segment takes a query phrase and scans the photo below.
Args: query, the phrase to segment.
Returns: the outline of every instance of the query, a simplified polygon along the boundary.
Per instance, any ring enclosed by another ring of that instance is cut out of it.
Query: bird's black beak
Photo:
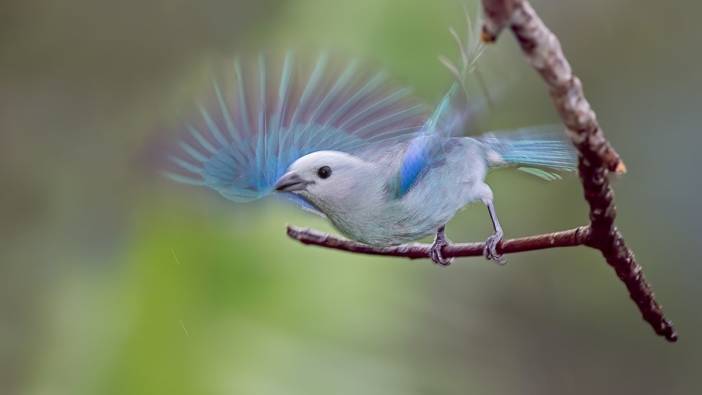
[[[292,192],[304,190],[311,182],[305,180],[295,173],[294,172],[290,172],[285,174],[276,182],[275,186],[275,190],[279,192]]]

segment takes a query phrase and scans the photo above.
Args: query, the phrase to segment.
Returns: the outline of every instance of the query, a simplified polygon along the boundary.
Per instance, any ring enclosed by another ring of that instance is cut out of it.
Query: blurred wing
[[[428,132],[438,133],[444,136],[459,136],[465,133],[465,126],[473,114],[477,112],[477,108],[473,108],[469,105],[467,97],[464,91],[458,82],[454,82],[450,88],[425,124],[425,130]]]
[[[404,155],[399,172],[396,193],[397,197],[401,197],[408,192],[413,185],[419,180],[424,172],[436,163],[440,163],[445,158],[446,143],[453,137],[462,136],[475,127],[477,117],[488,109],[490,98],[486,95],[473,97],[469,97],[460,82],[454,82],[423,126],[420,133],[411,141]]]
[[[406,194],[426,170],[435,163],[442,160],[443,156],[444,143],[451,137],[463,134],[471,110],[467,103],[465,92],[458,83],[454,83],[438,105],[433,113],[425,122],[420,133],[412,139],[405,152],[401,163],[394,195],[399,198]]]
[[[280,64],[269,65],[264,56],[260,56],[255,64],[245,65],[235,60],[220,78],[213,78],[210,101],[198,106],[199,114],[187,127],[190,136],[180,142],[181,154],[171,157],[177,169],[166,174],[174,180],[194,185],[210,187],[233,201],[249,201],[260,198],[270,193],[275,182],[295,160],[307,154],[321,150],[336,150],[351,153],[390,139],[407,138],[419,129],[424,122],[423,107],[411,98],[409,89],[390,89],[383,73],[372,74],[364,73],[354,61],[343,68],[332,65],[327,56],[320,56],[310,71],[295,66],[292,54],[287,54]]]
[[[391,183],[390,186],[396,198],[400,198],[410,191],[415,184],[422,178],[425,173],[434,167],[443,164],[448,155],[456,146],[455,139],[442,136],[438,134],[420,134],[409,142],[402,158],[399,171],[395,183]]]
[[[408,192],[427,170],[444,159],[446,149],[451,137],[461,136],[473,126],[476,116],[484,111],[489,103],[490,99],[481,76],[477,73],[476,62],[483,52],[484,46],[481,41],[479,31],[481,23],[473,24],[466,8],[466,31],[464,39],[453,29],[449,29],[457,44],[460,55],[460,63],[456,64],[444,56],[438,58],[456,79],[453,83],[423,127],[422,131],[416,138],[412,140],[404,154],[399,171],[396,192],[397,197],[401,197]],[[469,98],[466,90],[467,76],[474,74],[485,94],[482,98]]]

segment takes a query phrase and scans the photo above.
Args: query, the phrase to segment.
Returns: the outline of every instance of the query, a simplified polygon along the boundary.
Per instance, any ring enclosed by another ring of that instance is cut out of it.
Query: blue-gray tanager
[[[178,181],[211,188],[227,198],[239,202],[255,200],[275,192],[290,198],[305,208],[325,216],[341,233],[354,240],[374,246],[396,245],[435,234],[431,255],[434,262],[445,265],[451,262],[441,254],[448,242],[444,234],[444,227],[458,211],[471,202],[479,201],[486,205],[494,228],[494,234],[487,238],[484,254],[489,260],[501,261],[496,248],[503,235],[493,202],[493,192],[484,180],[491,167],[520,166],[547,179],[551,174],[543,169],[570,170],[575,166],[574,151],[562,137],[533,128],[511,133],[492,133],[474,137],[460,137],[470,116],[461,84],[454,84],[434,111],[429,114],[410,97],[407,89],[391,90],[382,75],[362,73],[355,62],[344,68],[334,67],[326,56],[321,56],[309,72],[295,66],[292,55],[288,54],[279,64],[269,64],[264,56],[246,67],[239,61],[232,62],[223,79],[212,79],[211,103],[201,104],[195,121],[188,125],[190,136],[180,142],[181,154],[172,158],[179,168],[168,175]]]

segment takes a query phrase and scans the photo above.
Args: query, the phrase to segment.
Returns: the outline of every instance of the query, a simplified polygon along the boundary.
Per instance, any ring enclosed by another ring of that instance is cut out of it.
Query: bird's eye
[[[323,166],[318,169],[317,174],[321,179],[325,179],[329,177],[332,173],[332,171],[330,167],[328,166]]]

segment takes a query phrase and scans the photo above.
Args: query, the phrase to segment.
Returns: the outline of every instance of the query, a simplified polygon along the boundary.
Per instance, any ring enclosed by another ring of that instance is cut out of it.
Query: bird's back
[[[399,244],[415,240],[431,234],[440,226],[445,224],[463,207],[475,199],[473,192],[475,184],[482,183],[487,171],[487,164],[482,143],[472,138],[450,138],[437,136],[440,150],[440,156],[423,173],[407,192],[399,197],[396,193],[398,172],[400,171],[404,154],[411,142],[403,141],[381,147],[373,147],[361,153],[362,158],[376,166],[378,176],[384,179],[385,188],[378,192],[383,195],[380,200],[373,196],[365,196],[370,200],[382,202],[382,206],[368,205],[366,212],[355,212],[352,218],[335,219],[331,217],[332,222],[353,222],[351,230],[342,228],[350,226],[345,223],[338,227],[351,237],[369,244],[380,245]]]
[[[348,235],[365,243],[382,245],[403,243],[433,234],[436,229],[450,221],[457,212],[470,203],[485,197],[486,192],[491,194],[484,181],[490,167],[513,166],[533,171],[527,172],[548,180],[558,178],[552,171],[569,171],[574,169],[576,159],[572,148],[561,133],[556,134],[541,127],[496,134],[492,133],[477,137],[446,137],[436,134],[429,136],[424,146],[429,147],[429,159],[424,161],[424,167],[404,193],[398,194],[403,165],[407,159],[407,152],[412,149],[414,139],[398,141],[394,144],[372,147],[361,153],[362,157],[376,166],[378,175],[385,180],[382,200],[382,208],[370,206],[367,212],[355,213],[356,219],[348,219],[368,224],[357,228],[361,231]]]

